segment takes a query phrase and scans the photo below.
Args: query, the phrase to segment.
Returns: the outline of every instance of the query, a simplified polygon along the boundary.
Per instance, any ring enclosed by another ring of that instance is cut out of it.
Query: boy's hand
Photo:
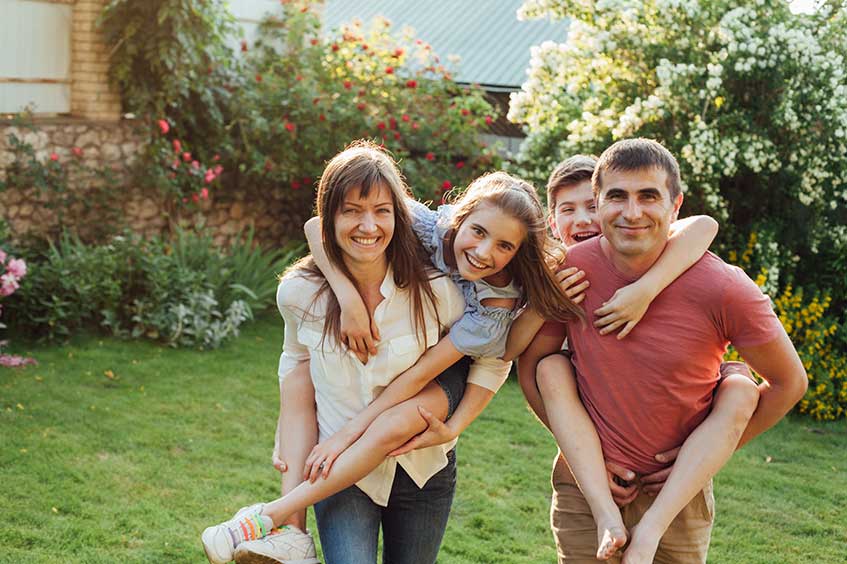
[[[585,296],[584,292],[588,288],[590,284],[587,280],[583,280],[585,273],[575,267],[570,267],[556,273],[556,277],[564,293],[571,299],[574,304],[579,304],[584,300]]]
[[[635,478],[635,473],[630,470],[612,462],[606,461],[607,477],[610,489],[614,502],[620,507],[627,505],[633,501],[638,495],[638,485],[633,481]]]
[[[359,299],[349,303],[342,304],[340,322],[341,341],[346,343],[349,349],[367,361],[367,356],[376,354],[376,343],[379,339],[378,329],[369,314],[363,302]]]
[[[423,407],[418,405],[418,410],[422,417],[428,424],[428,428],[408,441],[404,444],[388,454],[390,456],[398,456],[414,450],[442,444],[451,441],[457,437],[448,426]]]
[[[600,329],[600,334],[605,335],[623,327],[617,336],[618,340],[626,337],[645,314],[654,296],[649,292],[642,290],[637,283],[633,283],[617,290],[613,296],[594,312],[598,318],[593,324]]]
[[[677,457],[681,447],[677,447],[668,451],[657,454],[655,457],[657,461],[665,463],[672,463],[668,467],[654,473],[648,475],[642,476],[641,480],[642,486],[642,490],[649,495],[653,496],[657,495],[664,485],[673,468],[673,463]]]

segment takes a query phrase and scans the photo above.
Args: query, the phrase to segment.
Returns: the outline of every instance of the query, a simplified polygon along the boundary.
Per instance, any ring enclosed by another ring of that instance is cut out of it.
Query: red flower
[[[258,82],[262,82],[262,75],[257,73],[255,76],[255,80]]]
[[[407,114],[403,114],[401,117],[402,121],[405,122],[409,122],[410,120],[410,116]]]
[[[314,46],[318,45],[319,41],[317,40],[319,39],[313,38],[310,40],[310,44],[313,46]]]
[[[200,163],[196,160],[195,160],[191,162],[191,166],[195,169],[199,169],[200,167]]]
[[[192,157],[190,152],[184,152],[182,155],[182,157],[183,161],[188,162],[192,160]]]
[[[402,135],[398,132],[395,132],[394,135],[394,139],[396,140],[400,140],[401,136]]]
[[[201,189],[200,194],[200,198],[203,199],[208,199],[209,193],[208,189],[204,187],[204,188]]]
[[[489,115],[485,117],[485,122],[487,125],[491,125],[493,123],[493,119],[492,116]]]
[[[393,130],[396,129],[397,129],[397,120],[393,117],[392,116],[389,120],[389,128]]]
[[[72,151],[75,157],[82,157],[83,155],[83,149],[79,147],[74,147],[73,146]]]
[[[367,94],[367,91],[364,89],[360,89],[357,94],[358,96],[363,97]]]
[[[241,43],[241,51],[243,52],[247,52],[248,50],[248,45],[246,40],[242,40]]]
[[[198,203],[199,201],[199,197],[197,193],[193,193],[195,194],[192,194],[192,200],[194,203]]]
[[[461,115],[463,116],[467,116],[471,113],[470,112],[468,109],[464,108],[462,109],[461,110]]]
[[[464,161],[458,161],[455,165],[456,169],[462,169],[465,165]]]
[[[401,48],[397,48],[394,52],[393,56],[396,58],[398,58],[404,54],[404,50]]]
[[[366,108],[366,104],[361,102],[357,104],[357,109],[361,110],[359,111],[364,111]]]
[[[182,148],[181,143],[178,139],[174,139],[172,143],[173,148],[175,153],[179,153],[182,152]]]
[[[298,74],[295,78],[296,81],[301,81],[303,80],[303,76]]]
[[[361,46],[361,47],[363,51],[367,51],[368,49],[368,45],[363,43]]]
[[[222,157],[218,154],[215,154],[213,157],[213,161],[216,162],[220,160],[221,158]]]
[[[417,122],[413,122],[411,125],[412,129],[415,130],[419,129],[419,124]]]
[[[302,178],[302,182],[304,185],[308,185],[312,184],[312,178],[307,176]]]
[[[332,44],[332,46],[331,48],[333,52],[337,52],[340,48],[338,44]]]
[[[449,190],[452,186],[451,182],[449,180],[445,180],[442,184],[442,189],[446,191],[447,190]]]
[[[385,123],[381,121],[382,122],[378,122],[377,127],[378,129],[383,130],[386,128],[386,124]]]
[[[315,105],[319,104],[320,100],[320,98],[318,97],[314,97],[312,103],[313,101],[313,105]]]
[[[394,68],[390,66],[388,67],[386,67],[385,72],[386,74],[390,74],[389,75],[394,73]]]
[[[223,166],[221,165],[216,165],[213,169],[214,174],[217,176],[218,176],[222,173],[223,169]]]
[[[295,179],[296,180],[292,180],[290,184],[292,189],[295,190],[301,188],[301,183],[300,181]]]
[[[209,169],[205,172],[204,178],[204,182],[208,184],[212,182],[216,177],[216,176],[213,170]]]
[[[169,123],[165,120],[164,119],[160,119],[157,123],[162,135],[164,135],[168,133],[170,129]]]
[[[417,84],[418,83],[414,80],[409,80],[406,82],[406,86],[409,88],[416,88]]]
[[[294,132],[296,128],[296,125],[290,122],[286,122],[285,125],[285,129],[290,132]]]
[[[325,121],[326,119],[326,117],[322,112],[319,116],[319,121]]]
[[[349,80],[345,80],[343,83],[343,87],[348,90],[352,88],[352,82]]]
[[[59,160],[59,158],[58,154],[54,153],[51,153],[49,158],[50,158],[51,161],[55,161],[54,162]]]
[[[425,156],[426,160],[431,161],[435,160],[435,156],[434,153],[430,152],[427,152]]]

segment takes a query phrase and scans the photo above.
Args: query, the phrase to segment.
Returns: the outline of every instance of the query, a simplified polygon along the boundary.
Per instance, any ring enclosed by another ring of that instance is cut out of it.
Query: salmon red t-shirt
[[[654,460],[656,454],[679,446],[708,414],[719,375],[719,367],[728,344],[744,347],[761,345],[773,341],[783,330],[767,297],[740,268],[727,264],[709,252],[656,297],[639,323],[627,337],[618,341],[615,332],[602,337],[594,326],[594,312],[620,288],[634,281],[617,270],[603,252],[598,237],[568,249],[567,265],[584,270],[590,283],[583,305],[587,322],[572,321],[568,327],[568,337],[581,398],[598,431],[605,458],[641,474],[654,472],[666,466]],[[562,332],[551,321],[542,329],[545,333]]]

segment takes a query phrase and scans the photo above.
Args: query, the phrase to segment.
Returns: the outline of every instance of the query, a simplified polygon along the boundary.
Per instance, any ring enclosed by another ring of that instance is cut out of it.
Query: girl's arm
[[[340,330],[342,339],[354,353],[366,355],[371,354],[377,354],[374,342],[379,340],[378,329],[368,313],[367,309],[355,285],[341,272],[331,264],[324,250],[319,218],[311,217],[304,226],[304,230],[310,251],[318,267],[324,275],[338,301],[341,308]]]
[[[622,339],[631,331],[644,315],[653,299],[671,283],[699,260],[708,249],[718,230],[718,223],[709,216],[695,216],[674,222],[671,226],[671,234],[666,247],[656,263],[638,280],[616,291],[612,297],[593,313],[598,317],[594,325],[600,328],[600,334],[607,334],[622,327],[616,338]]]

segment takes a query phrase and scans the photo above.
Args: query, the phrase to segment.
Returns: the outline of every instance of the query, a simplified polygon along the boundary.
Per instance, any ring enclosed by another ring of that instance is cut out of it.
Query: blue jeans
[[[434,564],[437,556],[449,516],[456,484],[456,470],[455,449],[447,454],[448,464],[420,489],[398,464],[387,508],[377,505],[355,485],[315,504],[314,508],[322,549],[326,564],[376,564],[379,527],[383,527],[383,564]]]

